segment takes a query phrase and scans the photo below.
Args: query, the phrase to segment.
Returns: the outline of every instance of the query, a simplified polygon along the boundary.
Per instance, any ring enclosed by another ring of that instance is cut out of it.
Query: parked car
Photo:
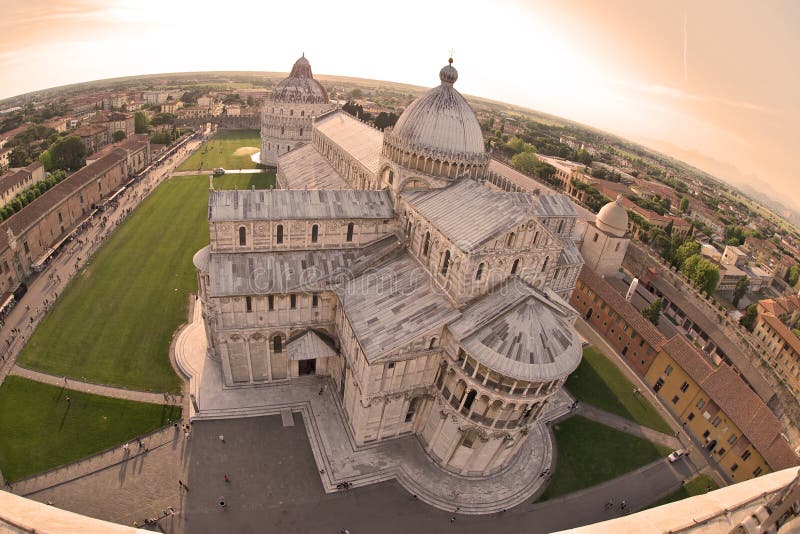
[[[686,449],[679,449],[674,451],[668,455],[668,459],[670,463],[673,463],[680,459],[683,456],[687,456],[690,452]]]
[[[220,175],[224,175],[225,173],[226,172],[224,168],[214,168],[213,170],[213,174],[216,176]]]

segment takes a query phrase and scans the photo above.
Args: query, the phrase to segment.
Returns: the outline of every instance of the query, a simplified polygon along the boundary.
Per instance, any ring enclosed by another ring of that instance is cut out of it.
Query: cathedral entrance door
[[[299,360],[299,375],[315,374],[316,366],[316,359],[310,359],[306,360]]]

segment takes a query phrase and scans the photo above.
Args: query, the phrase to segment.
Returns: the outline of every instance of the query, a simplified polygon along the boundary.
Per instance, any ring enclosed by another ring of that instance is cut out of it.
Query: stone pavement
[[[589,405],[581,403],[576,410],[578,414],[613,428],[648,440],[663,446],[675,449],[681,448],[683,444],[673,435],[667,435],[642,425],[640,425],[630,420]]]
[[[200,306],[195,306],[192,322],[181,331],[175,344],[175,358],[178,366],[190,380],[189,393],[195,398],[189,413],[192,421],[249,417],[278,414],[287,409],[302,414],[323,487],[326,492],[335,492],[337,483],[348,481],[356,487],[396,479],[411,493],[430,505],[447,510],[470,514],[484,514],[510,508],[528,499],[542,488],[546,480],[538,475],[553,464],[553,443],[545,424],[568,413],[571,400],[566,393],[560,393],[548,407],[539,422],[533,427],[517,457],[505,471],[486,477],[462,477],[441,469],[431,460],[416,437],[410,436],[366,446],[357,446],[352,438],[332,382],[327,378],[311,376],[294,379],[291,383],[229,388],[223,386],[219,364],[206,357],[206,340]],[[324,395],[318,394],[322,386]]]
[[[166,393],[162,394],[138,391],[122,388],[106,386],[64,378],[23,368],[15,365],[10,374],[53,385],[79,391],[110,397],[148,403],[178,405],[182,404],[182,397]]]

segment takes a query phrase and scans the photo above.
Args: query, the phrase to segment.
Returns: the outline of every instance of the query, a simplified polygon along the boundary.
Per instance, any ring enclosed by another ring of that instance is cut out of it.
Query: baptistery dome
[[[623,237],[627,231],[628,223],[628,216],[627,211],[622,204],[622,198],[619,194],[616,200],[607,204],[601,208],[597,215],[595,223],[597,228],[617,237]]]
[[[431,173],[445,175],[454,179],[453,173],[476,175],[488,161],[481,129],[475,113],[465,99],[453,86],[458,77],[458,71],[449,63],[439,73],[441,84],[413,102],[403,113],[392,130],[385,135],[385,140],[393,159],[399,163],[420,158],[426,158],[445,165],[432,167],[443,171]]]
[[[289,77],[279,82],[272,94],[271,101],[278,102],[324,103],[328,103],[328,96],[326,91],[322,85],[314,79],[309,61],[303,56],[294,63]]]

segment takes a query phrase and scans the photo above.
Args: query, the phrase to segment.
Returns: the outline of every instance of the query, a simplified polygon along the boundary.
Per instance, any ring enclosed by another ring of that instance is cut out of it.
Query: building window
[[[667,365],[666,370],[665,368],[665,373],[667,376],[671,375],[672,371],[673,371],[673,367],[671,365]]]
[[[319,298],[317,294],[313,294],[312,297],[312,308],[317,308],[318,306],[318,304]]]
[[[741,456],[741,458],[744,462],[745,461],[751,456],[751,452],[749,450],[745,450]]]
[[[759,465],[753,472],[753,476],[756,477],[760,475],[762,471],[762,469]]]
[[[276,335],[273,339],[273,352],[278,353],[282,352],[282,339],[280,335]]]
[[[677,395],[672,398],[672,403],[675,404],[679,401],[679,397]]]
[[[290,297],[290,309],[296,309],[296,303],[297,299],[296,298],[296,294],[291,294]]]
[[[354,223],[350,222],[347,227],[346,241],[348,242],[352,242],[353,238],[354,227]]]
[[[448,274],[449,265],[450,261],[450,251],[448,250],[446,251],[445,252],[444,257],[441,269],[441,274],[445,276]]]
[[[284,236],[284,230],[283,225],[279,224],[276,228],[276,243],[279,244],[283,244]]]
[[[389,170],[388,177],[388,182],[391,186],[393,183],[394,174],[392,170]]]
[[[480,263],[477,269],[475,279],[476,281],[480,281],[482,277],[482,274],[485,263]]]
[[[541,272],[545,272],[548,264],[549,257],[545,257],[544,261],[542,265]]]
[[[703,438],[706,439],[710,436],[710,432],[709,430],[705,430],[703,434]]]
[[[269,295],[268,298],[268,310],[270,311],[274,310],[274,297],[273,295]]]
[[[717,454],[721,457],[723,457],[726,451],[727,450],[723,447],[717,451]]]
[[[705,404],[705,400],[701,398],[697,403],[696,406],[697,409],[702,409]]]
[[[435,338],[431,338],[429,345],[429,349],[433,349],[435,346],[437,339],[437,338],[433,337]]]
[[[466,399],[464,403],[463,410],[469,410],[471,407],[478,393],[474,390],[470,390],[466,397]]]
[[[423,256],[428,256],[429,252],[430,244],[430,232],[426,232],[423,244]]]
[[[244,227],[240,227],[239,230],[239,245],[241,246],[245,246],[246,244],[246,228]]]
[[[734,463],[731,467],[731,472],[735,472],[738,468],[738,464],[736,463]]]
[[[462,445],[467,448],[472,448],[474,444],[476,431],[472,430],[469,430],[465,435],[463,441],[462,440]]]
[[[513,275],[517,273],[519,265],[519,259],[515,259],[512,265],[511,271],[510,275],[511,273]]]
[[[687,416],[688,421],[692,421],[695,417],[695,416],[694,412],[692,412]]]
[[[511,233],[510,233],[507,239],[506,246],[508,247],[512,247],[514,243],[515,233],[513,232]]]
[[[720,425],[721,421],[720,417],[718,416],[714,418],[714,419],[712,422],[712,426],[716,428]]]
[[[599,237],[599,233],[595,232],[594,236],[593,237],[593,242],[597,242]]]
[[[299,135],[302,136],[303,136],[303,128],[301,127],[299,131]]]
[[[564,221],[562,220],[560,220],[558,224],[557,231],[556,233],[561,234],[563,230],[564,226]]]
[[[250,296],[246,296],[248,297],[245,297],[246,311],[247,312],[252,312],[252,299]]]
[[[617,242],[615,246],[615,252],[618,252],[620,247],[621,242]]]
[[[681,386],[680,390],[685,393],[688,390],[689,386],[688,382],[684,382]]]
[[[313,243],[317,243],[318,241],[318,226],[319,225],[316,224],[312,225],[311,234],[311,242]]]
[[[730,436],[727,441],[729,445],[733,445],[737,440],[738,438],[739,437],[734,434]]]
[[[410,403],[405,418],[405,423],[411,422],[414,418],[414,416],[422,402],[422,397],[415,397]]]

